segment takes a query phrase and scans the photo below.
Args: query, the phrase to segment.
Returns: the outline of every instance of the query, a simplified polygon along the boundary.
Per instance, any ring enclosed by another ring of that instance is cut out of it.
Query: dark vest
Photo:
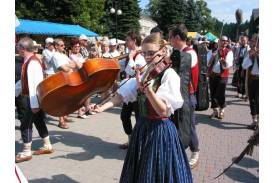
[[[185,52],[181,52],[175,51],[175,55],[172,59],[172,68],[176,71],[180,78],[180,88],[182,96],[184,101],[183,106],[179,109],[177,109],[171,117],[172,120],[175,124],[178,130],[179,136],[184,145],[187,146],[189,145],[191,137],[191,122],[190,99],[189,88],[189,84],[191,80],[191,54]]]
[[[142,118],[143,117],[150,119],[167,119],[167,116],[159,116],[148,99],[145,94],[139,91],[138,90],[138,95],[137,99],[138,99],[139,110],[139,114]],[[161,84],[161,80],[164,73],[164,72],[161,74],[154,80],[153,87],[152,87],[154,92],[156,92]]]

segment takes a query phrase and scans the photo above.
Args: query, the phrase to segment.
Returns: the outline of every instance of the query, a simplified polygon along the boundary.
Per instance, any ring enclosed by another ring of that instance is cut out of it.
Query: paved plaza
[[[70,115],[75,122],[69,124],[70,128],[66,130],[61,129],[57,127],[58,122],[58,118],[53,117],[49,117],[47,125],[55,152],[49,155],[33,156],[33,160],[18,164],[30,183],[43,183],[47,182],[58,183],[113,183],[118,182],[122,168],[126,150],[122,150],[118,148],[119,144],[124,143],[128,137],[124,134],[122,124],[119,116],[121,108],[117,107],[103,113],[94,115],[87,119],[80,119],[76,118],[77,113]],[[259,147],[254,148],[253,156],[246,156],[239,164],[235,165],[223,175],[217,179],[214,179],[221,171],[231,163],[232,159],[239,155],[247,144],[247,140],[253,132],[247,129],[246,125],[250,124],[251,118],[248,103],[238,98],[235,98],[235,89],[228,84],[226,95],[227,105],[225,117],[222,121],[209,118],[210,110],[200,112],[196,112],[197,119],[198,123],[197,128],[200,144],[200,161],[199,166],[192,170],[194,183],[231,183],[236,182],[255,183],[259,182]],[[34,126],[34,134],[32,150],[38,149],[43,144],[38,135],[37,131]],[[15,144],[16,152],[20,151],[21,145],[19,126],[19,122],[16,118],[16,140]],[[188,157],[190,157],[190,151],[186,150]]]

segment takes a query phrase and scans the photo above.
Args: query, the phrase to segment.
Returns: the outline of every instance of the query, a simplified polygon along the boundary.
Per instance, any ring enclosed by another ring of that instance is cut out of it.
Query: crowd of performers
[[[231,44],[225,35],[209,44],[205,41],[190,44],[190,40],[187,36],[187,29],[184,24],[170,26],[168,42],[164,40],[160,29],[156,27],[152,29],[151,34],[143,39],[138,32],[130,31],[126,36],[126,46],[129,54],[127,60],[119,61],[121,66],[121,76],[123,80],[115,82],[119,87],[114,96],[102,105],[92,105],[89,98],[78,111],[78,117],[86,119],[88,115],[102,112],[114,106],[122,106],[120,117],[123,125],[124,131],[128,136],[128,142],[120,146],[123,150],[128,148],[121,175],[120,182],[180,182],[189,183],[193,181],[191,171],[198,163],[199,157],[199,141],[196,129],[195,109],[197,102],[196,93],[198,89],[200,61],[195,48],[197,44],[204,44],[208,52],[207,61],[212,113],[210,118],[224,119],[226,103],[225,91],[228,81],[230,68],[234,66],[238,90],[237,96],[245,100],[249,99],[252,118],[251,128],[258,124],[259,118],[259,67],[258,36],[254,35],[248,43],[248,36],[242,36],[239,43]],[[124,49],[118,48],[117,44],[113,42],[103,41],[102,45],[95,44],[89,47],[88,39],[84,34],[73,40],[69,55],[64,53],[65,45],[63,40],[49,38],[45,40],[46,45],[40,57],[37,53],[36,46],[31,38],[25,37],[19,40],[16,47],[19,54],[23,59],[21,73],[16,84],[16,105],[19,119],[21,123],[20,130],[23,143],[22,151],[17,154],[15,159],[17,163],[30,160],[33,155],[49,154],[54,152],[49,136],[44,113],[40,107],[37,98],[36,87],[41,81],[59,71],[70,72],[80,68],[87,58],[101,57],[106,58],[113,58],[125,53]],[[43,146],[32,153],[31,147],[32,141],[32,128],[34,122],[40,136],[43,140]],[[67,123],[70,119],[66,115],[59,119],[58,127],[65,129],[69,128]],[[176,49],[179,53],[179,59],[172,59],[171,55]],[[188,161],[185,150],[189,147],[191,151],[191,156]],[[131,115],[134,111],[136,122],[134,126],[131,122]],[[157,75],[152,76],[152,73],[157,71]],[[106,94],[100,93],[103,98]]]

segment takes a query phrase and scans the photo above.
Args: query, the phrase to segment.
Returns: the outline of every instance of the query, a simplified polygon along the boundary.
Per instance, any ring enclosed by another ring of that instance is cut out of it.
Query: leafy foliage
[[[139,0],[80,0],[76,1],[68,0],[16,0],[15,3],[17,17],[25,19],[48,21],[60,23],[77,24],[94,31],[101,35],[104,34],[115,38],[116,28],[116,15],[110,13],[110,9],[115,7],[117,1],[117,9],[122,9],[122,15],[117,15],[117,37],[120,39],[124,39],[125,35],[130,29],[139,30],[140,28],[139,21],[141,9],[140,9],[138,4]],[[167,35],[169,26],[178,23],[185,23],[189,31],[195,31],[202,33],[211,32],[219,37],[222,26],[222,22],[216,18],[211,16],[211,11],[207,6],[207,2],[203,0],[150,0],[146,10],[143,11],[159,24],[157,25],[164,31],[164,35]],[[223,34],[228,35],[232,40],[236,39],[236,35],[237,31],[241,33],[249,29],[250,33],[258,32],[259,19],[242,22],[239,15],[241,10],[238,10],[238,21],[235,23],[224,24]]]
[[[202,28],[202,25],[203,19],[200,12],[199,13],[199,9],[197,5],[194,1],[195,0],[187,0],[187,10],[185,16],[185,24],[188,30],[189,31],[196,32],[200,32]]]
[[[174,24],[183,23],[185,22],[186,15],[185,13],[187,9],[187,5],[185,0],[172,0],[174,1],[168,0],[151,0],[149,4],[148,10],[150,11],[150,14],[153,20],[157,22],[159,27],[163,30],[165,36],[168,32],[168,27]]]
[[[200,14],[201,19],[201,23],[202,33],[207,33],[209,31],[213,32],[215,23],[215,21],[212,17],[211,15],[211,11],[207,6],[207,2],[206,2],[203,0],[197,0],[196,2],[199,14]]]
[[[117,38],[120,39],[124,39],[126,34],[130,30],[134,30],[138,31],[140,30],[140,26],[139,22],[141,9],[140,8],[138,4],[138,0],[116,0],[118,1],[112,0],[106,0],[105,5],[105,16],[103,17],[102,22],[108,27],[104,34],[108,35],[110,37],[115,37],[116,31],[116,15],[117,17]],[[111,7],[117,10],[119,9],[123,12],[122,13],[121,15],[111,14],[110,11]]]
[[[16,5],[15,3],[17,17],[20,18],[35,20],[49,21],[54,22],[61,23],[74,24],[78,24],[84,27],[92,30],[100,34],[104,31],[104,27],[100,26],[100,20],[104,14],[104,4],[105,0],[77,0],[79,1],[63,0],[16,0]]]

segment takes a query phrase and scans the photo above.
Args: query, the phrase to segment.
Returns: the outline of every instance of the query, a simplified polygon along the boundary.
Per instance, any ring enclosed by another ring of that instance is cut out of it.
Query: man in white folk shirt
[[[232,50],[227,48],[228,42],[228,37],[224,36],[222,36],[220,42],[219,41],[220,46],[219,49],[215,52],[213,52],[211,57],[208,61],[208,65],[210,73],[209,80],[210,87],[211,103],[211,108],[213,109],[213,113],[210,115],[211,119],[215,117],[219,119],[223,119],[225,114],[225,109],[226,105],[225,100],[225,91],[228,80],[229,74],[229,68],[232,67],[233,63],[233,54]]]
[[[38,131],[39,135],[43,140],[43,147],[33,153],[34,155],[49,154],[53,152],[53,149],[49,139],[48,130],[46,126],[45,119],[45,115],[42,109],[40,108],[36,92],[37,85],[44,79],[44,67],[41,60],[36,57],[33,51],[34,50],[33,39],[26,37],[19,39],[18,45],[18,49],[19,53],[24,59],[24,63],[22,67],[21,78],[16,84],[16,95],[22,94],[22,101],[23,107],[20,109],[22,114],[20,119],[19,119],[21,123],[20,127],[21,135],[24,145],[23,146],[23,151],[17,154],[15,160],[17,163],[30,160],[32,157],[31,147],[32,141],[32,127],[34,123]],[[21,90],[17,87],[21,85]]]

